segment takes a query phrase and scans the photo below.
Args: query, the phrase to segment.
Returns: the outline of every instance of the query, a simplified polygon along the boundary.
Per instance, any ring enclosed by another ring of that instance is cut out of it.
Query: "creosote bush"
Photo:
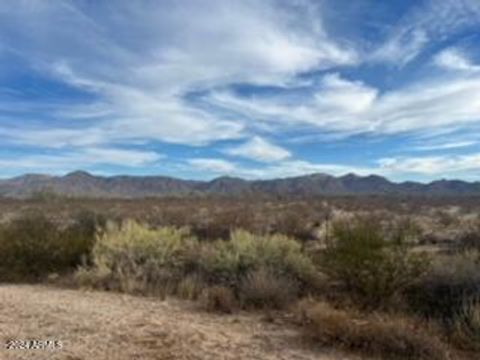
[[[424,256],[410,253],[401,236],[391,236],[392,240],[386,240],[376,219],[358,218],[347,222],[336,222],[333,227],[334,240],[328,246],[321,259],[321,266],[324,272],[334,280],[338,281],[344,286],[346,290],[365,306],[370,307],[379,307],[387,305],[393,296],[400,293],[417,279],[427,269],[428,261]]]
[[[88,258],[94,243],[97,221],[96,215],[81,213],[66,227],[61,227],[39,212],[25,214],[20,217],[0,226],[0,252],[2,259],[0,263],[0,280],[8,281],[21,280],[33,280],[41,278],[55,272],[64,272],[72,270],[83,261]]]
[[[208,281],[215,283],[220,283],[238,290],[242,282],[251,272],[261,268],[268,268],[277,278],[286,277],[295,281],[305,288],[314,286],[316,278],[316,270],[311,259],[303,252],[300,244],[296,241],[283,235],[257,236],[242,230],[237,230],[231,233],[230,239],[226,241],[220,240],[203,246],[200,253],[198,267]]]

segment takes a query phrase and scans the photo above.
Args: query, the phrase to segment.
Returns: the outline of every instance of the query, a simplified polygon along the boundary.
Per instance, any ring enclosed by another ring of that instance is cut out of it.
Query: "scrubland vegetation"
[[[58,284],[164,298],[169,296],[192,300],[205,310],[226,313],[241,311],[263,311],[274,317],[278,314],[293,314],[290,326],[296,326],[309,346],[336,347],[371,357],[409,359],[477,359],[480,355],[480,219],[476,207],[413,202],[397,203],[396,207],[377,208],[381,201],[376,198],[362,208],[354,199],[349,204],[346,199],[290,202],[283,200],[253,203],[220,199],[212,200],[146,200],[144,206],[131,202],[112,203],[102,211],[102,207],[79,201],[81,210],[66,209],[63,204],[42,201],[23,202],[15,211],[5,211],[0,227],[0,280],[5,282],[42,281],[58,277]]]

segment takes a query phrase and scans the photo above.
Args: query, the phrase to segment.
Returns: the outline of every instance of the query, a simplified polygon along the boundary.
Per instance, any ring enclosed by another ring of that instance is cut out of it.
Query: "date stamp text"
[[[52,351],[57,350],[62,350],[63,346],[62,342],[58,340],[38,340],[30,339],[28,340],[7,340],[5,343],[5,349],[8,350],[48,350]]]

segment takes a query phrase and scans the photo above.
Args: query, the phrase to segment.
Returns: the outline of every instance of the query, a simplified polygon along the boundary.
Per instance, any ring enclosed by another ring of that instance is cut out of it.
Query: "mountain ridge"
[[[140,198],[145,197],[204,195],[236,196],[250,194],[262,194],[276,196],[289,196],[296,197],[327,195],[396,195],[480,195],[480,182],[468,182],[460,180],[449,180],[443,179],[425,183],[409,181],[396,183],[378,175],[360,176],[352,173],[341,176],[334,176],[322,173],[317,173],[300,176],[280,178],[265,180],[248,180],[236,177],[222,176],[209,181],[189,180],[159,175],[137,176],[126,175],[104,176],[94,175],[85,171],[75,171],[62,176],[55,176],[40,174],[27,174],[9,179],[0,180],[0,197],[26,198],[41,193],[52,193],[60,195],[76,197]]]

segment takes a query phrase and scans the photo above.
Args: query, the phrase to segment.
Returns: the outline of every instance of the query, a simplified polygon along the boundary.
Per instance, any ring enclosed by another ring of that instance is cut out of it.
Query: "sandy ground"
[[[45,360],[92,360],[109,359],[114,360],[221,359],[276,360],[280,359],[311,360],[329,360],[354,359],[328,350],[313,349],[308,344],[302,343],[297,330],[285,324],[265,322],[261,315],[251,314],[219,315],[205,313],[195,308],[193,303],[170,299],[164,301],[111,293],[60,289],[46,286],[14,285],[2,285],[0,289],[0,360],[20,359]],[[55,350],[7,350],[5,344],[10,340],[59,340],[63,348]]]

